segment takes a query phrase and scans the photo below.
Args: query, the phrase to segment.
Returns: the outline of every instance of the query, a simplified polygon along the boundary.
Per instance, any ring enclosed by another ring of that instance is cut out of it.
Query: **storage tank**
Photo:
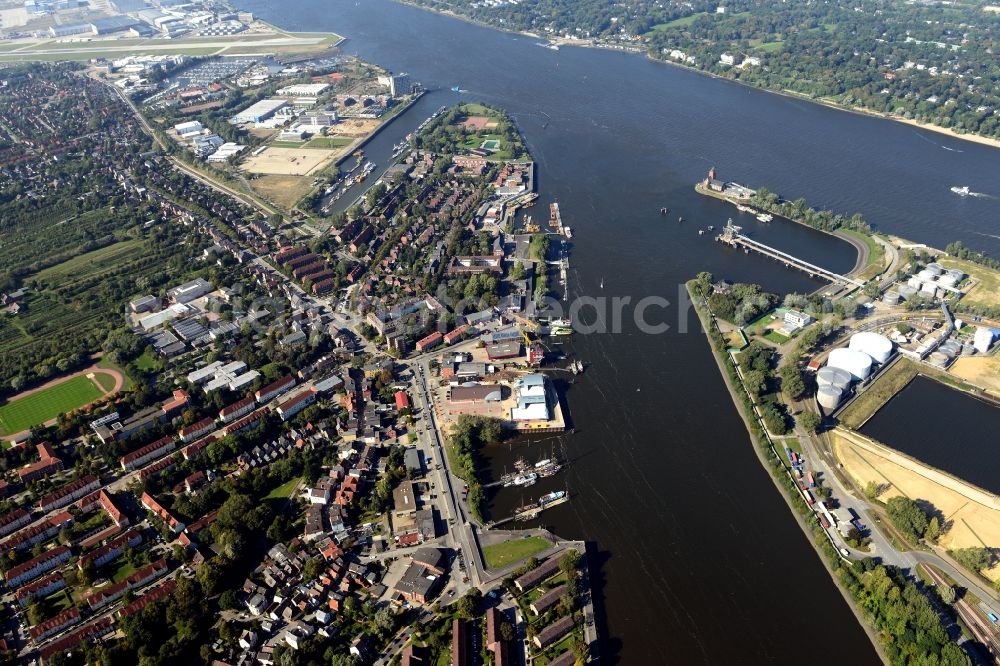
[[[865,353],[878,363],[884,363],[891,357],[893,349],[893,344],[886,336],[873,332],[860,332],[851,336],[848,348],[857,351]]]
[[[817,401],[824,409],[831,410],[836,409],[840,404],[842,393],[841,389],[834,386],[821,386],[817,392]]]
[[[962,347],[961,355],[966,356],[974,354],[975,350],[974,346],[969,343],[965,343]]]
[[[935,366],[943,368],[947,366],[950,360],[948,356],[939,351],[933,351],[928,358],[928,362]]]
[[[940,275],[944,272],[944,268],[940,264],[936,263],[930,263],[926,265],[924,270],[929,271],[936,276]]]
[[[996,339],[998,333],[997,329],[990,327],[978,327],[975,332],[973,345],[978,352],[983,353],[987,353],[994,340]]]
[[[884,294],[882,298],[883,302],[889,305],[896,305],[900,302],[901,298],[899,292],[895,290],[887,290]]]
[[[818,387],[831,386],[842,391],[849,386],[853,379],[850,373],[842,369],[834,367],[828,365],[818,370],[816,377]]]
[[[918,277],[923,281],[933,281],[938,277],[939,273],[936,273],[926,268],[917,273],[917,277]]]
[[[917,295],[917,290],[921,287],[912,287],[907,284],[903,284],[899,289],[899,297],[903,299],[904,301],[912,298]]]
[[[944,286],[955,288],[960,280],[950,275],[944,275],[939,278],[938,283]]]
[[[915,290],[921,289],[920,288],[923,283],[922,279],[916,276],[911,276],[907,282],[907,286],[911,287]]]
[[[961,351],[961,344],[953,340],[949,340],[939,345],[939,351],[952,358],[959,355]]]
[[[960,270],[956,269],[948,269],[945,274],[950,277],[954,277],[960,282],[965,276],[964,272]]]
[[[847,371],[856,380],[862,380],[868,377],[871,370],[872,358],[865,353],[847,348],[839,348],[833,350],[828,357],[828,365],[832,367],[841,369]]]
[[[931,282],[924,282],[921,286],[920,290],[922,294],[925,294],[931,297],[935,297],[937,294],[937,287],[935,283]]]

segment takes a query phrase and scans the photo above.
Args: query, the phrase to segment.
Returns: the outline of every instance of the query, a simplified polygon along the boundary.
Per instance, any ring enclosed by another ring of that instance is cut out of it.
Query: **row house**
[[[226,426],[223,430],[224,436],[234,435],[259,426],[270,410],[265,407],[233,423]]]
[[[22,608],[27,607],[35,599],[43,598],[65,587],[66,583],[61,573],[56,572],[31,583],[18,588],[15,594],[16,599]]]
[[[289,375],[287,375],[258,390],[255,394],[256,401],[260,404],[264,403],[291,389],[295,384],[295,378]]]
[[[279,403],[277,411],[282,421],[287,421],[307,407],[315,403],[316,399],[316,393],[313,388],[309,388]]]
[[[253,410],[255,406],[254,399],[250,397],[246,397],[223,408],[219,413],[219,418],[222,422],[227,424],[248,414]]]
[[[131,529],[105,545],[80,556],[78,563],[78,567],[81,571],[91,562],[96,569],[112,561],[124,554],[126,548],[132,548],[142,543],[142,534],[136,529]]]
[[[19,508],[0,516],[0,537],[6,536],[26,525],[31,522],[32,519],[30,514],[22,508]]]
[[[63,469],[63,464],[60,458],[47,458],[28,465],[16,471],[21,483],[26,484],[55,473]]]
[[[168,580],[162,584],[148,591],[137,600],[119,610],[116,614],[122,618],[129,617],[139,612],[148,605],[167,597],[173,593],[176,587],[176,580]]]
[[[175,517],[165,508],[161,505],[148,493],[144,492],[141,498],[141,505],[149,511],[160,517],[168,527],[172,530],[174,534],[178,534],[184,530],[185,525]]]
[[[154,462],[139,470],[137,474],[140,481],[145,481],[154,477],[160,473],[176,466],[177,460],[173,455]]]
[[[38,642],[55,634],[70,626],[77,624],[81,621],[81,616],[79,611],[76,607],[72,607],[67,610],[31,628],[29,632],[30,637],[33,642]]]
[[[184,427],[179,430],[180,440],[186,444],[190,443],[199,438],[212,432],[215,428],[215,420],[211,418],[205,418],[193,424]]]
[[[91,611],[95,611],[121,598],[129,591],[143,586],[167,573],[168,569],[165,559],[161,559],[135,571],[121,582],[105,587],[86,598],[87,603]]]
[[[176,449],[176,444],[171,437],[164,437],[119,458],[123,471],[131,471],[137,469],[149,462],[163,456]]]
[[[182,454],[185,460],[192,460],[198,457],[211,443],[215,442],[218,438],[214,435],[210,435],[187,446],[182,449]]]
[[[72,524],[73,516],[67,511],[63,511],[40,523],[22,529],[0,544],[0,553],[25,550],[29,549],[38,543],[42,543],[52,538],[65,526]]]
[[[110,617],[104,617],[41,648],[39,652],[43,664],[48,662],[54,657],[85,643],[90,643],[112,632],[115,627],[114,619]]]
[[[3,575],[8,588],[13,588],[39,577],[69,560],[72,554],[69,548],[65,546],[59,546],[21,564],[10,569]]]
[[[45,513],[67,505],[96,490],[100,487],[100,481],[96,475],[87,475],[43,496],[38,503],[38,508]]]

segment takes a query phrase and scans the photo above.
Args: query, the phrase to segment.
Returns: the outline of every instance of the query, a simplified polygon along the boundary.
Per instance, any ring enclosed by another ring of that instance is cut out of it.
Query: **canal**
[[[997,200],[954,197],[941,174],[958,173],[973,190],[991,193],[1000,167],[1000,152],[895,124],[750,89],[622,53],[590,49],[542,50],[533,39],[498,32],[383,0],[294,0],[277,5],[263,0],[242,0],[242,7],[289,30],[332,30],[349,37],[344,49],[436,89],[371,144],[372,159],[438,107],[468,99],[502,106],[515,117],[538,164],[539,206],[558,199],[566,222],[574,228],[569,295],[666,299],[672,305],[648,310],[649,319],[670,325],[667,333],[645,334],[628,315],[618,332],[575,336],[566,345],[589,366],[584,374],[565,383],[565,399],[574,432],[531,444],[518,441],[485,453],[496,474],[521,454],[534,461],[554,450],[571,463],[568,470],[525,491],[524,500],[561,487],[571,491],[572,501],[543,514],[540,522],[566,537],[594,541],[604,662],[628,664],[786,664],[804,659],[821,664],[877,664],[874,649],[754,453],[692,310],[680,304],[682,283],[704,269],[729,280],[758,282],[769,290],[807,292],[823,285],[773,262],[723,247],[697,231],[711,225],[717,230],[737,212],[729,204],[697,195],[691,186],[714,165],[722,176],[848,214],[858,211],[883,229],[938,246],[956,239],[986,250],[1000,251],[1000,241],[987,233],[1000,211]],[[791,223],[744,221],[751,236],[839,273],[851,269],[856,255],[846,243]],[[498,515],[516,506],[523,496],[507,488],[491,500]],[[449,92],[456,84],[468,93]]]
[[[863,425],[862,433],[934,467],[954,475],[990,492],[1000,493],[1000,464],[995,433],[1000,432],[1000,408],[927,377],[918,376]]]

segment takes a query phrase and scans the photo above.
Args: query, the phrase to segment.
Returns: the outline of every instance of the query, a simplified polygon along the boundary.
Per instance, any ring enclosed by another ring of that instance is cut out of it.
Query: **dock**
[[[543,511],[567,502],[571,499],[568,492],[562,497],[548,502],[543,505],[533,504],[524,506],[517,510],[513,516],[489,523],[486,528],[491,529],[512,522],[523,522],[536,519]]]
[[[863,287],[864,283],[849,277],[835,273],[805,261],[794,256],[756,241],[741,233],[742,227],[735,225],[730,218],[722,233],[716,237],[716,240],[738,249],[742,249],[746,252],[753,251],[783,263],[787,267],[798,269],[806,273],[811,277],[821,277],[834,283],[857,288]]]

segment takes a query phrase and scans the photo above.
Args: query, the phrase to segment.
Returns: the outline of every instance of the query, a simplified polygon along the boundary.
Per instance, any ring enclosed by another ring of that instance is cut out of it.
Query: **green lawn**
[[[772,330],[762,336],[766,339],[776,344],[782,344],[788,341],[790,338],[776,331]]]
[[[351,144],[355,139],[343,137],[315,137],[306,143],[304,147],[312,148],[334,149],[343,147]]]
[[[265,496],[264,500],[273,499],[281,500],[290,497],[296,485],[300,482],[300,478],[296,477],[273,489]]]
[[[665,23],[654,25],[651,30],[654,31],[661,31],[676,27],[686,27],[692,24],[699,16],[708,15],[704,13],[697,13],[688,16],[679,18]]]
[[[763,51],[769,53],[773,53],[780,50],[783,46],[784,43],[783,40],[778,40],[776,41],[766,42],[762,42],[758,47]]]
[[[77,281],[84,277],[99,274],[114,268],[121,263],[135,258],[142,255],[145,250],[145,242],[140,240],[127,240],[76,256],[68,260],[45,269],[34,275],[38,280],[56,287],[67,280]]]
[[[130,575],[135,572],[136,568],[128,563],[126,559],[122,558],[119,562],[117,569],[108,575],[113,584],[120,582]]]
[[[0,407],[0,433],[7,434],[17,433],[54,418],[61,413],[66,413],[95,401],[103,396],[103,392],[87,377],[81,375],[12,401]]]
[[[147,352],[145,352],[134,361],[137,369],[144,371],[157,371],[163,366],[154,355]]]
[[[533,556],[551,547],[550,543],[542,537],[533,536],[531,537],[514,539],[486,547],[483,550],[487,566],[494,569],[498,569]]]

